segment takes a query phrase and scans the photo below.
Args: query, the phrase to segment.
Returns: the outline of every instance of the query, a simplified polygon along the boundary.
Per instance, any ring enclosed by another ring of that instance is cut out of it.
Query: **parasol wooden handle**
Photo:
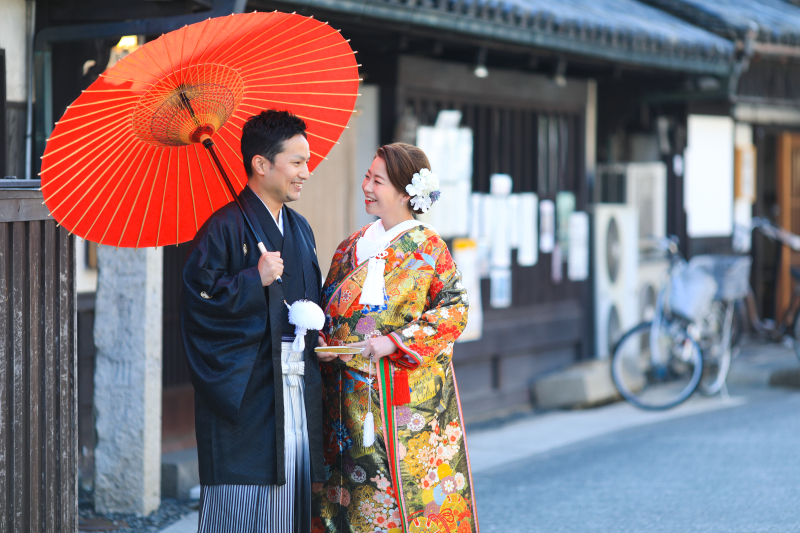
[[[237,194],[230,181],[214,149],[214,143],[209,135],[203,134],[200,138],[201,142],[210,154],[233,198],[240,210],[246,223],[258,242],[257,246],[262,255],[267,253],[266,247],[260,239],[258,234],[255,230],[240,201]],[[282,278],[278,276],[277,282],[282,285]]]

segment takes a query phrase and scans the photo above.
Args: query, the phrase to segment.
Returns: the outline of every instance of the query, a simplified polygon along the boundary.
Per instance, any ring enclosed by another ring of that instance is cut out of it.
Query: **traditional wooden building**
[[[797,1],[767,0],[731,0],[723,4],[712,0],[643,0],[649,4],[731,41],[736,46],[736,65],[728,77],[720,79],[718,85],[706,89],[694,86],[666,98],[674,102],[680,101],[686,115],[704,115],[730,121],[734,128],[730,144],[734,159],[728,176],[729,198],[717,198],[719,202],[726,201],[738,210],[731,219],[731,223],[748,224],[751,216],[765,217],[795,233],[800,233],[800,212],[798,208],[800,169],[796,163],[800,147],[800,8]],[[763,314],[770,317],[781,316],[789,303],[794,283],[790,271],[791,267],[800,265],[800,255],[756,235],[752,243],[753,266],[752,281]],[[713,238],[690,238],[690,254],[710,250],[731,250],[731,235],[729,231]]]
[[[672,108],[650,110],[644,98],[659,91],[677,91],[699,77],[727,77],[735,64],[733,43],[639,2],[624,0],[552,2],[480,2],[439,0],[400,3],[388,0],[368,3],[347,1],[253,1],[247,5],[262,10],[291,10],[328,21],[347,35],[358,54],[365,89],[372,92],[370,101],[360,101],[358,121],[374,120],[378,134],[356,145],[360,166],[342,182],[325,176],[326,183],[357,189],[376,145],[401,139],[416,126],[434,125],[440,110],[461,110],[462,124],[473,131],[472,192],[489,194],[491,175],[506,174],[513,178],[513,193],[535,193],[539,202],[549,200],[556,204],[563,193],[573,196],[575,211],[590,211],[594,197],[595,166],[599,162],[626,160],[627,150],[615,151],[610,144],[626,145],[637,132],[656,130],[656,113],[673,114]],[[483,336],[478,340],[458,344],[454,354],[466,417],[473,420],[531,406],[529,385],[538,376],[597,355],[592,278],[572,282],[567,275],[565,258],[553,260],[552,254],[542,250],[535,265],[521,266],[516,256],[512,257],[512,305],[501,308],[492,307],[490,279],[482,279]],[[680,186],[672,184],[671,208],[680,209]],[[679,114],[667,134],[674,137],[684,125]],[[682,147],[672,142],[668,153],[655,156],[669,158]],[[348,220],[360,221],[354,213]]]
[[[66,107],[108,64],[121,35],[138,35],[143,41],[205,17],[254,9],[292,11],[322,19],[341,29],[358,55],[364,81],[356,113],[339,146],[318,170],[298,206],[316,229],[321,264],[326,264],[339,240],[370,220],[361,213],[360,182],[378,145],[396,140],[414,140],[416,127],[434,125],[441,110],[461,111],[461,126],[472,130],[471,192],[489,194],[493,174],[511,175],[513,194],[535,194],[537,202],[569,199],[572,211],[591,212],[599,195],[595,186],[597,164],[656,159],[667,165],[666,226],[671,233],[685,233],[683,174],[675,156],[683,157],[687,127],[687,101],[670,97],[691,88],[727,83],[741,66],[735,44],[728,36],[705,30],[660,9],[634,0],[575,0],[555,3],[538,0],[507,0],[491,3],[468,0],[380,0],[368,3],[352,0],[247,1],[241,0],[179,0],[156,2],[134,0],[118,3],[43,0],[37,3],[35,53],[36,91],[34,155],[41,154],[53,123]],[[588,238],[589,275],[570,280],[564,258],[537,244],[537,262],[522,262],[512,253],[510,306],[493,307],[491,280],[481,279],[482,301],[472,300],[483,309],[482,337],[457,345],[454,358],[467,420],[477,420],[531,407],[530,384],[539,376],[601,353],[595,334],[595,294],[591,277],[598,260]],[[179,277],[187,247],[165,249],[163,325],[163,448],[170,451],[193,446],[193,401],[178,326]],[[92,414],[93,342],[91,338],[93,314],[91,273],[96,266],[92,245],[84,244],[77,254],[87,283],[78,298],[79,391],[81,407],[79,430],[82,466],[90,477],[94,438]],[[322,202],[337,209],[318,209]]]

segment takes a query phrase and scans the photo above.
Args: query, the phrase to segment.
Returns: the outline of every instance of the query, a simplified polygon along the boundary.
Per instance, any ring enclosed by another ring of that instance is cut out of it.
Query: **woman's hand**
[[[355,347],[364,348],[364,351],[359,355],[376,363],[382,358],[392,354],[397,350],[397,348],[393,341],[387,336],[380,336],[378,337],[374,337],[367,340],[351,344],[348,346]]]
[[[338,354],[329,352],[316,352],[318,359],[323,362],[330,362],[334,360],[338,357]],[[328,346],[323,335],[320,332],[318,342],[318,346],[322,347],[326,347]]]

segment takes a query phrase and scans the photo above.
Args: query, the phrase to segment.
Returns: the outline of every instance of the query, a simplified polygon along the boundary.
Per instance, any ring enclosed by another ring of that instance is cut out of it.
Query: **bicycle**
[[[783,342],[788,336],[792,342],[795,354],[800,360],[800,268],[791,267],[790,271],[794,284],[792,296],[788,307],[779,320],[763,319],[759,316],[754,293],[751,286],[748,290],[743,300],[749,322],[761,336],[773,342]],[[764,218],[754,217],[749,228],[736,227],[737,231],[759,231],[768,238],[795,251],[800,253],[800,237],[772,223]],[[779,248],[776,253],[781,253]]]
[[[656,410],[674,407],[687,399],[698,389],[705,395],[717,394],[725,384],[732,357],[734,332],[733,316],[736,301],[742,298],[749,286],[750,256],[697,256],[687,263],[678,251],[676,237],[657,241],[659,247],[668,253],[670,260],[667,278],[658,292],[654,319],[636,326],[624,334],[615,347],[612,362],[612,377],[619,392],[626,400],[640,408]]]
[[[709,396],[720,392],[725,385],[733,356],[739,342],[742,330],[740,321],[735,320],[737,303],[752,290],[749,283],[752,260],[751,256],[723,255],[700,255],[691,259],[690,265],[702,269],[713,277],[718,285],[714,299],[707,312],[700,317],[697,322],[690,327],[700,327],[698,341],[701,347],[704,362],[703,375],[698,387],[700,393]]]

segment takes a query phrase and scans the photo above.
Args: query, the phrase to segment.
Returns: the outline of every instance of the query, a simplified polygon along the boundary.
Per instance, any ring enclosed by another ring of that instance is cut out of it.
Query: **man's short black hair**
[[[274,164],[275,156],[281,152],[285,141],[300,133],[307,138],[305,122],[290,112],[270,109],[248,118],[243,128],[241,142],[241,149],[245,171],[248,177],[252,177],[252,160],[254,156],[260,155]]]

